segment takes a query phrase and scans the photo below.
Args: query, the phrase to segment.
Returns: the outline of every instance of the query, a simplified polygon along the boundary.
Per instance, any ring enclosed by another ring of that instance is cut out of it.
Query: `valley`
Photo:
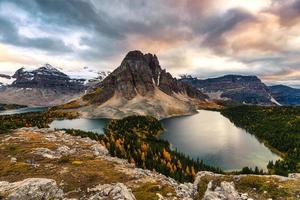
[[[17,174],[22,174],[19,179],[11,179],[17,184],[30,184],[34,181],[43,185],[43,180],[31,180],[32,177],[45,177],[53,189],[59,191],[60,197],[54,196],[54,200],[64,197],[85,199],[92,198],[110,199],[101,189],[118,187],[123,192],[111,195],[125,195],[127,199],[208,199],[212,196],[226,195],[232,199],[243,199],[242,195],[261,199],[291,197],[298,197],[300,193],[297,188],[299,183],[299,149],[300,111],[298,106],[282,106],[296,103],[298,96],[281,99],[282,92],[268,87],[258,77],[252,76],[228,75],[218,78],[203,80],[187,76],[177,79],[160,66],[158,59],[154,54],[144,54],[140,51],[130,51],[113,72],[102,74],[96,79],[91,80],[75,79],[70,77],[48,64],[35,70],[27,71],[22,68],[14,74],[15,81],[8,85],[1,86],[0,97],[4,110],[0,112],[0,134],[5,161],[0,167],[0,180],[8,181]],[[1,188],[14,196],[15,189],[6,182],[0,182],[0,196],[4,194]],[[279,183],[281,179],[291,185],[289,190],[271,188]],[[266,191],[255,191],[251,189],[253,181],[258,183],[255,187],[263,187]],[[67,141],[58,137],[67,138],[77,145],[76,149]],[[110,176],[112,168],[117,170],[120,175]],[[53,173],[58,170],[64,176],[58,177]],[[78,169],[83,171],[83,175],[75,174]],[[13,102],[17,104],[8,105],[4,102]],[[53,142],[49,142],[52,137],[57,139]],[[27,106],[17,106],[21,102]],[[97,181],[100,177],[107,181]],[[130,169],[130,174],[123,173]],[[53,183],[60,183],[59,188]],[[268,179],[268,185],[263,184]],[[136,174],[142,172],[141,177]]]

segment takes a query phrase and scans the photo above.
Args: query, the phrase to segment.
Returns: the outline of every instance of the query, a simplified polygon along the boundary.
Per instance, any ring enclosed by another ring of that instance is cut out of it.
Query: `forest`
[[[268,165],[269,172],[273,174],[286,175],[292,172],[299,172],[300,170],[299,164],[300,160],[300,107],[279,107],[247,106],[240,106],[236,107],[231,107],[224,109],[221,113],[232,121],[235,125],[244,129],[251,134],[255,135],[262,142],[280,152],[284,159],[282,160],[277,160],[274,164],[271,160]]]
[[[156,171],[173,178],[180,182],[192,181],[198,171],[205,170],[212,171],[218,173],[222,173],[221,169],[209,166],[203,163],[203,161],[198,160],[194,160],[183,154],[178,152],[174,149],[172,149],[170,143],[164,140],[158,139],[159,134],[161,134],[163,130],[161,123],[156,119],[150,116],[132,116],[117,120],[111,120],[105,129],[105,135],[97,135],[91,132],[86,132],[78,130],[66,130],[67,133],[74,135],[86,136],[99,141],[107,148],[112,156],[126,159],[131,163],[142,168]]]
[[[73,119],[79,117],[78,113],[72,112],[60,112],[52,111],[50,112],[35,112],[19,114],[11,115],[0,115],[0,134],[8,133],[11,130],[24,127],[31,127],[48,128],[48,126],[53,120],[58,119]]]
[[[24,108],[28,106],[13,104],[0,104],[0,111],[8,110],[15,109]]]

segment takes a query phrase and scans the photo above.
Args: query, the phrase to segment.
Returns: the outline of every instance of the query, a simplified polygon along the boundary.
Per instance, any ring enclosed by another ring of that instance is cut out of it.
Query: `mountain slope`
[[[273,85],[275,86],[270,86],[269,88],[273,97],[281,104],[284,105],[300,105],[300,89],[298,89],[290,87],[283,85]]]
[[[267,86],[257,77],[255,76],[228,75],[227,75],[221,77],[202,80],[195,78],[190,77],[192,76],[186,76],[182,77],[181,81],[188,83],[196,87],[204,93],[211,97],[213,99],[221,99],[232,100],[241,103],[251,104],[270,105],[278,104],[272,97]]]
[[[152,115],[161,118],[177,115],[191,114],[196,112],[196,104],[205,104],[208,97],[195,88],[172,77],[171,74],[162,69],[156,56],[151,54],[144,54],[139,51],[131,51],[126,56],[119,67],[110,74],[101,82],[88,91],[90,92],[75,102],[70,102],[87,117],[97,117],[120,118],[130,115],[136,114],[143,115]]]
[[[25,105],[32,106],[51,106],[60,104],[65,103],[69,101],[78,97],[83,94],[85,88],[83,79],[72,79],[68,76],[55,68],[48,64],[46,64],[35,70],[25,70],[25,68],[21,68],[15,72],[15,74],[11,77],[6,79],[14,81],[10,84],[3,84],[0,91],[0,103],[15,104]]]

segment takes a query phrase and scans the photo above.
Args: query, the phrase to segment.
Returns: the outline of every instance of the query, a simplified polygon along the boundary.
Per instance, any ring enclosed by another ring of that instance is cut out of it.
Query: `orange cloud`
[[[261,13],[257,16],[257,20],[244,23],[242,23],[237,26],[231,31],[226,33],[224,37],[227,44],[227,48],[231,49],[233,53],[239,53],[245,51],[249,51],[261,53],[269,53],[281,51],[287,46],[288,38],[286,35],[286,29],[280,26],[280,19],[278,16],[268,13]]]

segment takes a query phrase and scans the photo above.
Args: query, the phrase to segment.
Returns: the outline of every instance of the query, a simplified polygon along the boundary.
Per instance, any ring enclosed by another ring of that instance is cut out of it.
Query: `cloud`
[[[57,53],[64,52],[68,52],[72,51],[72,49],[64,44],[62,40],[55,38],[28,38],[20,35],[18,30],[16,26],[11,22],[9,20],[5,19],[2,17],[0,17],[0,41],[4,43],[7,43],[13,45],[25,47],[30,48],[34,48],[48,51]]]
[[[157,54],[163,67],[175,74],[184,73],[189,73],[203,77],[215,76],[230,73],[254,74],[264,77],[274,75],[275,79],[294,80],[299,70],[300,62],[298,58],[300,53],[300,0],[255,0],[249,1],[227,0],[128,0],[112,0],[108,1],[86,0],[68,0],[64,1],[48,0],[27,0],[21,3],[17,0],[0,0],[0,44],[7,46],[12,50],[21,49],[15,56],[35,58],[35,62],[54,62],[53,64],[76,70],[84,65],[90,65],[95,68],[116,68],[128,51],[136,49]],[[10,58],[8,61],[0,60],[0,72],[4,65],[31,64],[25,60],[14,61]],[[277,74],[286,70],[293,71],[293,76],[288,73]]]

